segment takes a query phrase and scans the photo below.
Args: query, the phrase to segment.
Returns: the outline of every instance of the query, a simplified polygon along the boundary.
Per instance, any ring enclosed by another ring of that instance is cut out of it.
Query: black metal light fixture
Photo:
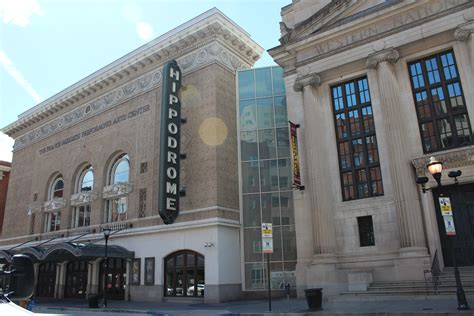
[[[103,307],[107,307],[107,289],[108,269],[108,240],[111,233],[111,229],[109,228],[103,228],[103,232],[105,240],[105,256],[104,275],[104,287],[103,292],[104,290],[103,297]]]
[[[452,253],[454,273],[456,284],[456,292],[458,304],[458,310],[468,310],[470,309],[466,298],[464,290],[462,286],[461,277],[457,265],[454,246],[454,236],[450,236]],[[427,169],[436,181],[439,188],[442,186],[441,180],[443,168],[443,164],[434,157],[430,157],[430,161],[427,165]],[[428,177],[417,177],[416,182],[422,186],[423,193],[429,190],[425,186],[428,181]],[[454,178],[454,184],[458,184],[457,177],[461,176],[462,173],[460,169],[456,171],[451,171],[447,174],[449,178]]]

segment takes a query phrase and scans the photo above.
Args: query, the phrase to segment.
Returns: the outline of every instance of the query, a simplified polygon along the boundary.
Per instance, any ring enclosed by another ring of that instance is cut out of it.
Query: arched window
[[[105,219],[103,220],[106,222],[114,222],[123,221],[127,219],[128,204],[128,194],[123,195],[115,197],[106,201]],[[129,171],[130,167],[129,156],[126,154],[121,154],[114,162],[110,170],[109,185],[120,184],[128,184],[129,180]]]
[[[181,250],[170,255],[165,258],[165,266],[164,270],[165,276],[165,282],[166,286],[164,294],[166,296],[204,296],[205,278],[204,272],[205,270],[205,263],[204,256],[191,250]]]
[[[73,229],[77,227],[89,226],[90,224],[91,203],[89,203],[74,207],[73,209],[72,224]],[[76,193],[89,192],[93,190],[94,184],[94,175],[92,166],[85,167],[79,175],[78,180],[76,186]]]
[[[60,210],[56,209],[53,211],[45,213],[45,223],[44,232],[48,232],[60,230],[61,214]],[[64,187],[64,181],[61,175],[57,175],[51,183],[48,195],[48,200],[62,199],[63,195]]]

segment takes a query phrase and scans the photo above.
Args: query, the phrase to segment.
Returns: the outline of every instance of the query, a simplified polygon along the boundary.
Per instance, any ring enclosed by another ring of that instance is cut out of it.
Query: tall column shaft
[[[314,248],[315,255],[326,255],[335,253],[335,237],[332,214],[331,213],[331,202],[332,192],[329,192],[328,177],[326,176],[327,162],[323,157],[322,153],[327,152],[324,147],[324,131],[322,131],[318,120],[319,113],[322,106],[319,96],[316,95],[320,81],[318,76],[313,76],[308,80],[302,80],[300,88],[303,92],[304,114],[304,136],[308,178],[307,185],[308,187],[304,193],[309,195],[312,213],[312,221]]]
[[[397,51],[392,49],[380,52],[370,56],[367,62],[368,68],[375,68],[379,86],[381,106],[385,125],[387,138],[386,139],[388,149],[390,170],[393,189],[393,196],[399,224],[400,240],[401,248],[414,247],[426,247],[422,217],[420,205],[418,198],[416,185],[413,179],[414,176],[411,170],[410,160],[405,149],[408,136],[404,128],[404,121],[401,112],[402,101],[400,99],[400,88],[398,84],[393,64],[397,61],[399,56]]]

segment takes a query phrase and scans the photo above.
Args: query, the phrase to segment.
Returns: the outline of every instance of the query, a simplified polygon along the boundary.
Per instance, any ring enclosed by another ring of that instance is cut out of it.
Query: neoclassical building
[[[264,51],[244,30],[215,8],[211,9],[124,56],[20,115],[17,120],[1,130],[15,141],[0,251],[0,259],[6,264],[14,253],[25,253],[34,259],[37,273],[36,296],[61,298],[66,297],[85,297],[87,293],[101,293],[106,287],[108,298],[159,301],[164,298],[189,297],[199,301],[218,302],[241,297],[241,260],[237,129],[236,124],[236,70],[250,68]],[[158,200],[160,157],[160,128],[163,73],[163,64],[174,59],[178,62],[182,87],[179,94],[181,113],[188,120],[181,128],[180,146],[187,159],[181,159],[180,182],[186,193],[180,200],[180,213],[173,224],[165,225],[159,214]],[[112,230],[108,240],[108,266],[104,260],[104,229]]]
[[[472,83],[474,79],[474,2],[466,0],[403,1],[397,0],[356,1],[352,0],[317,1],[293,0],[291,4],[282,8],[281,45],[268,50],[274,59],[284,70],[289,120],[301,126],[298,131],[301,169],[304,190],[294,191],[297,250],[296,278],[299,291],[308,287],[323,287],[326,293],[337,293],[350,290],[364,290],[371,281],[398,281],[423,279],[425,271],[437,263],[440,267],[453,266],[453,253],[459,265],[474,265],[471,230],[474,190],[474,91]],[[448,237],[445,228],[445,214],[440,212],[439,196],[451,197],[456,235]],[[439,188],[428,172],[427,165],[431,156],[444,164]],[[462,173],[456,186],[447,173],[459,169]],[[416,183],[428,180],[425,191]]]

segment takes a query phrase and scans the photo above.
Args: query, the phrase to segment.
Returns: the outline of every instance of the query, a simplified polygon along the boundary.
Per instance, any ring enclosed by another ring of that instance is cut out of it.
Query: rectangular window
[[[146,206],[147,192],[146,188],[144,188],[139,190],[139,218],[146,217]]]
[[[51,212],[45,213],[45,227],[44,231],[47,232],[57,231],[60,230],[60,225],[61,219],[60,221],[61,214],[58,210],[57,212]]]
[[[469,145],[473,143],[473,137],[468,115],[466,105],[453,51],[447,51],[408,64],[412,88],[424,153],[428,153],[453,148],[465,146]]]
[[[365,216],[361,217],[357,217],[358,227],[359,231],[360,245],[361,247],[370,246],[374,246],[375,244],[372,216]]]
[[[367,77],[363,77],[336,85],[331,87],[336,133],[342,192],[344,201],[383,195],[383,191],[382,180],[373,113]]]
[[[88,226],[90,225],[90,220],[91,206],[92,205],[88,204],[87,205],[79,206],[80,207],[75,207],[73,211],[72,223],[72,227],[74,228]]]

